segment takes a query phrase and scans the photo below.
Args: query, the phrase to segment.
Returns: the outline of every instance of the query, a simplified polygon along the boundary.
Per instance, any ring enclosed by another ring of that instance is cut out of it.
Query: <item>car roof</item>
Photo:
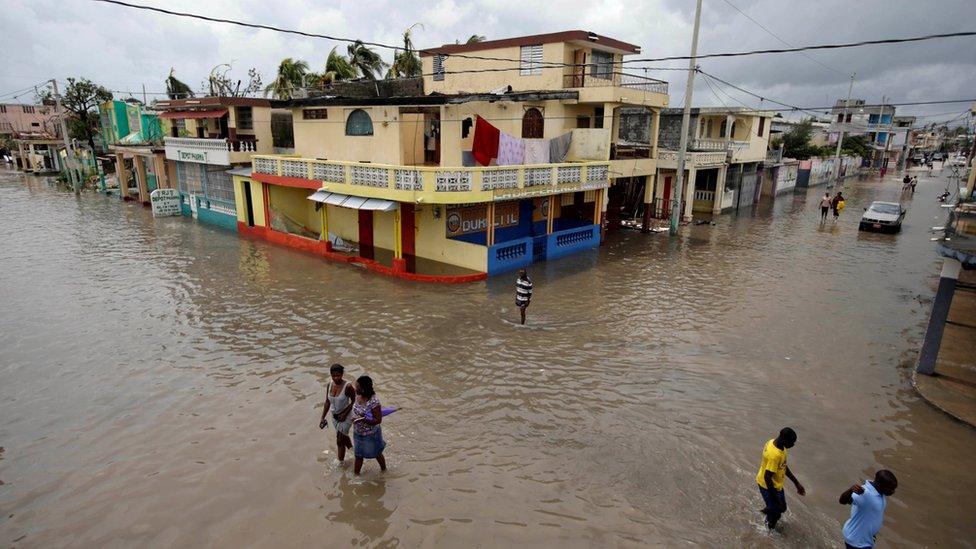
[[[871,205],[886,205],[901,206],[901,204],[897,202],[876,201],[873,201]]]

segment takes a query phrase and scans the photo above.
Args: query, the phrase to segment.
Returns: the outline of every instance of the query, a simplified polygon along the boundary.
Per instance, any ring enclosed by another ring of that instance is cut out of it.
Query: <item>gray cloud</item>
[[[257,67],[268,83],[280,59],[289,56],[307,60],[315,70],[320,70],[333,42],[177,18],[81,0],[10,0],[0,25],[0,48],[7,53],[0,75],[0,94],[52,77],[86,76],[112,89],[161,92],[170,67],[176,67],[177,76],[196,88],[215,64],[232,62],[235,76],[244,78],[249,67]],[[653,0],[635,3],[621,0],[546,2],[539,0],[430,0],[422,2],[368,1],[317,2],[312,0],[248,1],[137,0],[144,3],[172,9],[398,45],[403,30],[416,22],[424,25],[413,32],[419,47],[435,46],[480,33],[495,38],[581,28],[642,45],[645,58],[688,54],[694,5],[692,0]],[[704,69],[767,97],[805,106],[827,105],[847,93],[846,73],[857,72],[856,96],[878,102],[883,94],[897,101],[942,99],[972,96],[976,87],[976,39],[962,38],[934,42],[809,53],[817,60],[838,70],[831,70],[795,53],[700,61]],[[794,46],[967,30],[976,20],[976,1],[948,0],[923,4],[910,0],[784,2],[780,0],[729,0]],[[705,0],[699,51],[703,53],[778,47],[782,44],[721,0]],[[695,89],[695,105],[739,105],[723,91],[752,106],[759,101],[721,86],[714,93],[700,78]],[[672,105],[681,104],[685,78],[684,72],[664,71],[647,73],[671,82]],[[961,104],[901,109],[906,113],[929,114],[969,108]],[[684,62],[670,62],[658,66],[684,67]]]

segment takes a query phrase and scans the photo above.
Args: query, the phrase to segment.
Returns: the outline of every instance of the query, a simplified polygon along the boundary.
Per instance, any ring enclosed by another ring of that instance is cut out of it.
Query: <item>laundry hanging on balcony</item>
[[[572,132],[568,132],[550,140],[549,141],[549,162],[556,163],[561,163],[565,161],[572,142]]]
[[[524,158],[523,163],[527,165],[547,164],[550,163],[550,149],[552,140],[546,139],[524,139]]]
[[[513,136],[505,132],[500,132],[497,160],[497,165],[501,166],[522,165],[523,161],[525,149],[525,140]]]
[[[497,157],[499,148],[500,130],[481,117],[477,115],[472,151],[476,161],[483,166],[489,165],[492,159]]]

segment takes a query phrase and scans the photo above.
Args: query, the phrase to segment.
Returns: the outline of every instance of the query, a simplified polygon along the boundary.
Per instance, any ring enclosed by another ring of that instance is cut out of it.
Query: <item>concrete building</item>
[[[867,105],[864,99],[838,99],[831,111],[830,143],[835,144],[840,132],[843,131],[845,135],[865,135],[873,152],[870,158],[865,159],[869,167],[876,169],[882,167],[892,169],[896,167],[901,154],[903,142],[896,144],[892,141],[893,134],[903,133],[901,129],[894,125],[896,108],[891,105]]]
[[[689,222],[695,212],[715,214],[751,205],[757,202],[761,193],[760,170],[766,160],[770,135],[772,114],[743,108],[695,108],[691,109],[685,172],[682,193],[682,219]],[[653,194],[654,201],[649,210],[652,217],[665,219],[670,216],[672,185],[677,167],[677,152],[681,133],[682,109],[666,109],[661,116],[659,143],[662,150],[658,162],[657,184]]]
[[[138,201],[144,204],[149,204],[150,193],[157,188],[171,188],[168,176],[161,123],[156,113],[148,111],[142,104],[112,100],[99,105],[101,137],[109,153],[114,156],[119,187],[118,196],[125,201],[131,199],[132,186],[134,182]]]
[[[159,118],[163,121],[164,149],[168,167],[168,180],[174,182],[181,195],[184,215],[191,216],[201,221],[232,229],[236,229],[236,209],[231,170],[237,167],[249,165],[254,154],[273,154],[270,101],[266,99],[235,97],[200,97],[196,98],[158,101],[153,106],[160,111]]]
[[[0,140],[7,140],[13,143],[10,154],[16,166],[25,171],[37,173],[54,173],[62,170],[59,153],[64,144],[61,136],[59,115],[55,105],[0,103]]]
[[[252,173],[235,175],[238,227],[242,233],[302,249],[339,261],[355,262],[377,272],[416,280],[467,281],[598,246],[609,207],[608,186],[650,188],[657,165],[656,135],[660,109],[668,103],[666,82],[620,72],[621,57],[641,51],[637,46],[583,31],[570,31],[422,50],[423,93],[378,92],[376,97],[319,96],[274,104],[292,110],[296,156],[255,155]],[[494,157],[479,136],[495,136]]]

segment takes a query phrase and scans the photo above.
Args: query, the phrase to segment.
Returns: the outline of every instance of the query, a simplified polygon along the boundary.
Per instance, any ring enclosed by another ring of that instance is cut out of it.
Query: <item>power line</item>
[[[787,48],[755,50],[737,52],[706,54],[696,55],[695,59],[734,57],[747,56],[765,54],[792,53],[815,50],[840,49],[876,45],[916,42],[947,38],[976,36],[976,30],[963,32],[936,34],[913,37],[874,40],[846,43],[828,44]],[[620,63],[653,62],[687,60],[692,58],[689,56],[671,56],[656,58],[646,58],[623,60]]]
[[[92,0],[99,2],[171,15],[258,29],[342,42],[355,43],[393,50],[404,50],[403,46],[398,46],[289,29],[274,26],[206,16],[125,2],[118,0]],[[696,59],[723,57],[733,57],[764,54],[799,52],[813,50],[850,48],[871,45],[904,43],[956,37],[976,36],[976,31],[937,34],[904,38],[898,38],[864,41],[851,43],[829,44],[779,49],[770,49],[696,55]],[[628,63],[651,62],[679,60],[690,60],[690,56],[671,56],[659,58],[644,58],[616,61],[608,63],[614,65]],[[502,58],[453,53],[442,56],[510,62],[520,62],[519,59]],[[541,68],[583,67],[587,66],[572,63],[540,62],[532,65]],[[456,71],[452,74],[459,74],[463,72],[488,72],[484,69],[468,71]]]

